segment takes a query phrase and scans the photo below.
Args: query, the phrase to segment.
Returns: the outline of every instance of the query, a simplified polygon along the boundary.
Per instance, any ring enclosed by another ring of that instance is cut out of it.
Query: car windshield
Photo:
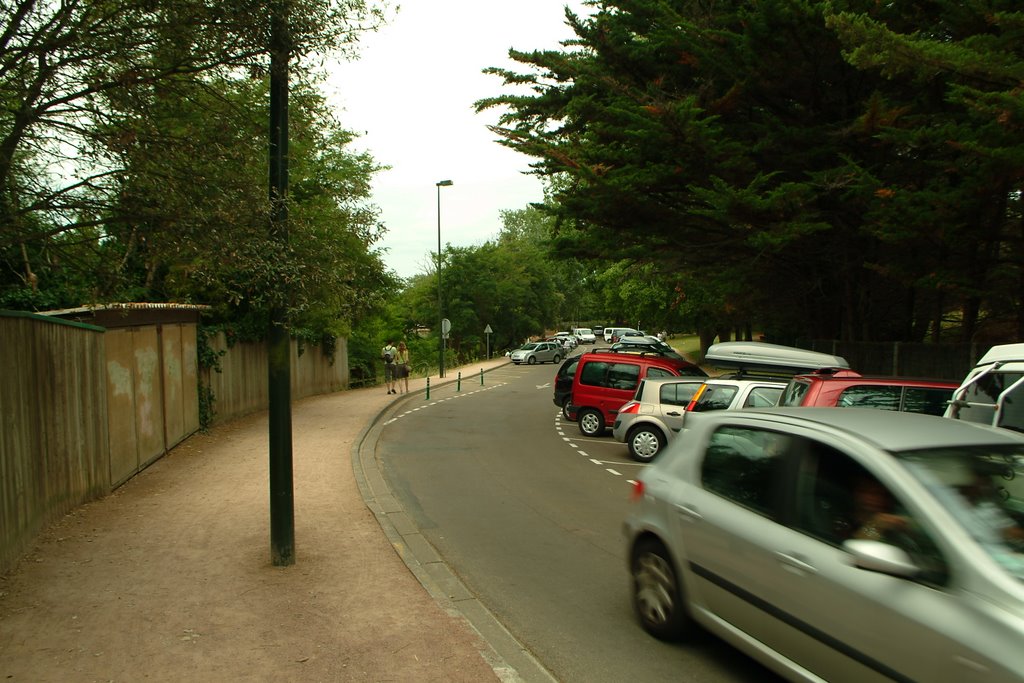
[[[540,345],[537,343],[528,343],[519,348],[520,350],[527,351],[538,349]]]
[[[899,458],[913,475],[931,492],[993,560],[1019,580],[1024,581],[1024,445],[1008,447],[965,447],[932,449],[898,454]]]

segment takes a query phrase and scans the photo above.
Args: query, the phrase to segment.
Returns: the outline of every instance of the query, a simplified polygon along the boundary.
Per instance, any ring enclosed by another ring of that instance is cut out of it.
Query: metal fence
[[[836,340],[797,340],[795,345],[801,348],[838,355],[846,359],[852,369],[866,375],[891,375],[952,380],[962,380],[980,357],[990,346],[973,343],[940,344],[897,342],[848,342]]]

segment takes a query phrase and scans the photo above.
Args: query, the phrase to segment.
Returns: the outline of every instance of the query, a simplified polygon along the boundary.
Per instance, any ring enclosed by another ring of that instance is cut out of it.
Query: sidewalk
[[[383,385],[295,401],[292,412],[296,564],[284,568],[270,565],[266,413],[246,417],[193,436],[108,497],[80,508],[46,531],[18,566],[0,581],[0,677],[9,681],[282,681],[525,681],[546,679],[544,670],[517,670],[523,660],[514,656],[515,642],[500,654],[487,640],[510,640],[501,628],[478,630],[483,620],[463,616],[482,609],[469,599],[469,613],[450,598],[454,586],[438,584],[439,566],[424,567],[418,558],[432,549],[410,547],[413,530],[400,528],[404,516],[386,490],[369,449],[358,449],[364,439],[371,445],[378,417],[397,401],[424,401],[425,379],[410,380],[411,396],[387,395]],[[447,371],[445,380],[431,379],[431,398],[450,393],[460,371],[463,392],[479,384],[480,373],[508,363],[502,358]]]

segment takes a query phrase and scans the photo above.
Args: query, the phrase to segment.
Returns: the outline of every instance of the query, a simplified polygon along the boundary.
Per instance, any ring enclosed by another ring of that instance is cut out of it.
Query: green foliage
[[[497,133],[504,144],[533,158],[535,173],[549,180],[552,192],[543,209],[555,219],[555,255],[629,266],[605,270],[602,280],[609,315],[631,320],[658,298],[631,278],[664,277],[658,286],[683,295],[680,313],[703,329],[740,324],[805,336],[916,340],[943,329],[946,314],[965,320],[964,337],[973,338],[979,330],[970,321],[1009,313],[1024,334],[1024,310],[1003,294],[1019,291],[1022,250],[1015,248],[1021,225],[1021,180],[1024,176],[1024,110],[1018,89],[1024,69],[1021,12],[1008,0],[980,5],[945,2],[912,5],[859,2],[666,3],[653,0],[616,0],[594,4],[590,18],[568,17],[578,37],[563,51],[510,52],[527,72],[488,69],[503,79],[509,93],[477,102],[477,109],[501,108]]]
[[[259,339],[265,334],[271,309],[285,309],[294,337],[332,349],[334,337],[347,334],[354,322],[385,303],[379,291],[395,284],[374,248],[382,233],[376,208],[369,204],[371,176],[382,169],[366,154],[349,151],[354,135],[342,128],[316,88],[309,61],[292,60],[290,96],[290,188],[287,244],[268,235],[266,50],[271,13],[265,5],[245,0],[138,3],[89,1],[74,3],[16,2],[17,11],[0,19],[5,49],[0,54],[0,198],[0,299],[10,306],[35,310],[114,301],[173,301],[211,305],[210,321],[224,324],[234,339]],[[360,32],[377,24],[383,8],[360,1],[299,0],[273,4],[280,14],[288,13],[292,55],[349,49]]]

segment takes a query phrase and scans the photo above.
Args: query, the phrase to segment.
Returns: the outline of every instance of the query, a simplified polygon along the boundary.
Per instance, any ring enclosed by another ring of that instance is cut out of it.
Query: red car
[[[881,376],[863,376],[851,370],[836,370],[794,376],[779,399],[779,406],[854,407],[921,413],[942,416],[959,383],[954,381]]]

